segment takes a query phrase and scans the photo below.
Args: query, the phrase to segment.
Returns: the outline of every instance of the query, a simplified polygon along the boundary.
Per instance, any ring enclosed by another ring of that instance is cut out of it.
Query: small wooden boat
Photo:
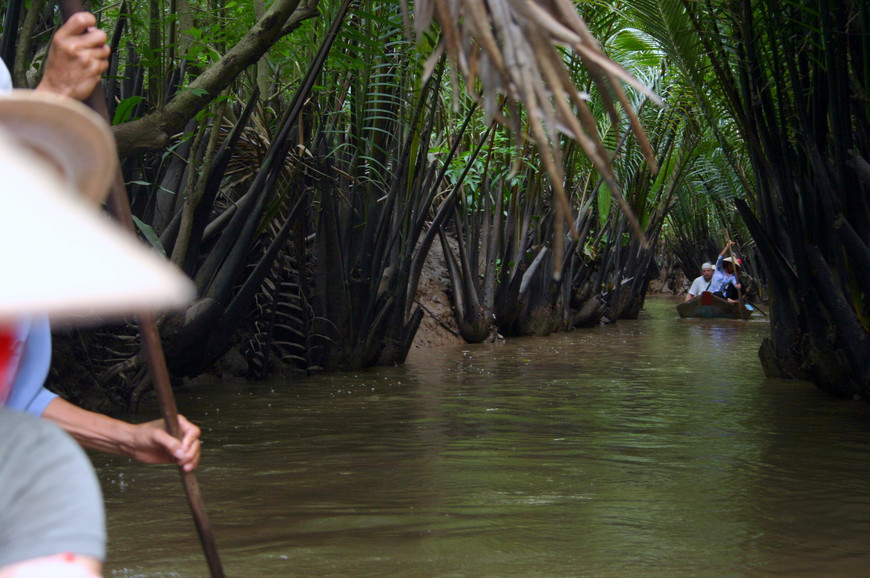
[[[738,303],[733,303],[706,291],[689,301],[681,303],[677,306],[677,312],[681,318],[716,318],[739,319],[748,319],[752,313],[753,309],[750,305],[742,302]]]

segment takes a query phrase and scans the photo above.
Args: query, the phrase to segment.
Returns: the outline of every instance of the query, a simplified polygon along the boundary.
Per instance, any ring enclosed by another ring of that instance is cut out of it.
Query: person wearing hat
[[[686,301],[689,301],[698,296],[705,291],[709,291],[712,282],[712,278],[714,271],[714,266],[709,261],[702,264],[702,275],[696,278],[693,282],[686,296]]]
[[[13,91],[8,70],[0,59],[0,198],[5,204],[0,213],[4,271],[10,275],[0,288],[0,489],[0,576],[98,576],[105,553],[105,526],[98,481],[85,454],[58,425],[85,447],[133,457],[145,463],[176,463],[191,472],[200,459],[200,429],[179,415],[183,438],[180,442],[165,431],[161,421],[131,424],[79,408],[43,387],[51,359],[51,339],[48,319],[77,317],[93,308],[98,314],[116,314],[153,305],[180,306],[194,296],[191,282],[133,239],[111,228],[98,209],[118,165],[111,132],[105,122],[87,121],[88,108],[66,97],[81,99],[91,95],[108,65],[109,49],[92,13],[77,13],[56,31],[42,80],[35,91]],[[118,284],[94,280],[84,262],[96,265],[111,263],[111,273],[119,283],[141,272],[140,279],[123,292]],[[61,244],[47,240],[58,230],[69,231],[75,222],[78,231]],[[89,205],[65,191],[76,191],[93,201]],[[86,164],[94,170],[75,170],[75,162]],[[72,145],[62,143],[73,132]],[[136,292],[147,285],[146,294]]]
[[[13,341],[19,343],[17,371],[6,406],[54,421],[70,433],[85,447],[131,457],[146,463],[176,463],[187,471],[195,469],[200,457],[200,429],[179,415],[184,440],[177,440],[166,432],[160,420],[134,425],[81,409],[45,389],[43,383],[47,375],[51,352],[50,328],[44,317],[24,321]],[[102,73],[108,69],[109,48],[106,44],[106,34],[95,27],[96,19],[91,13],[81,12],[72,16],[54,35],[46,64],[44,76],[35,90],[81,99],[90,95],[99,83]],[[0,60],[0,94],[11,90],[8,70]],[[40,148],[52,144],[41,138]]]
[[[712,277],[712,282],[709,291],[718,296],[726,299],[730,302],[736,302],[742,292],[742,288],[736,276],[736,270],[735,266],[740,267],[740,260],[736,258],[736,263],[732,263],[732,257],[725,258],[725,254],[730,251],[733,241],[729,240],[718,257],[715,270]]]

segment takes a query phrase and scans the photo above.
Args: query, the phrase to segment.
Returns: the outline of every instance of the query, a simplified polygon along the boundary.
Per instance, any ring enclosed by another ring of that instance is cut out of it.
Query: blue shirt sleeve
[[[47,318],[34,318],[21,322],[19,336],[24,342],[22,354],[9,396],[5,404],[8,408],[40,416],[48,404],[58,396],[43,387],[51,362],[51,341],[50,326]],[[0,93],[12,90],[10,74],[5,64],[0,59]]]
[[[6,406],[10,409],[25,412],[38,417],[42,414],[47,405],[58,396],[44,387],[51,361],[51,339],[50,326],[47,318],[34,318],[21,324],[21,337],[24,342],[22,355]]]
[[[711,280],[711,284],[708,290],[713,293],[720,291],[726,280],[726,273],[724,267],[724,261],[722,255],[719,256],[716,262],[716,267]]]

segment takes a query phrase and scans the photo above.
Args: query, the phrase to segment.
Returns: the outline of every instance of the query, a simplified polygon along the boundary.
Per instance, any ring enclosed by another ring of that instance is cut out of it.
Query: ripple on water
[[[544,338],[412,352],[407,365],[263,384],[235,384],[179,395],[199,396],[187,413],[208,432],[199,478],[228,574],[251,576],[478,576],[863,574],[870,561],[865,539],[870,529],[870,460],[866,460],[870,426],[865,405],[831,399],[807,384],[764,379],[755,352],[770,326],[762,321],[717,323],[674,319],[674,300],[648,299],[644,319]],[[108,505],[110,549],[107,569],[116,576],[206,575],[175,477],[163,468],[145,468],[111,458],[99,467]],[[136,480],[132,487],[121,488],[120,480]]]

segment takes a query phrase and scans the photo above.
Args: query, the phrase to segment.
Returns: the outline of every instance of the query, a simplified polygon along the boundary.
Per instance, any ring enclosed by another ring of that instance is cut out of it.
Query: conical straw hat
[[[159,255],[108,219],[99,207],[118,166],[112,135],[105,123],[82,104],[72,100],[28,91],[13,91],[0,97],[0,322],[31,315],[47,314],[55,321],[85,323],[144,310],[179,308],[193,300],[195,290],[189,279]]]
[[[14,90],[0,95],[3,100],[0,106],[0,127],[11,133],[20,144],[53,166],[65,183],[92,201],[101,202],[106,198],[117,166],[117,154],[113,135],[103,119],[95,112],[76,100],[50,93],[28,90]]]

